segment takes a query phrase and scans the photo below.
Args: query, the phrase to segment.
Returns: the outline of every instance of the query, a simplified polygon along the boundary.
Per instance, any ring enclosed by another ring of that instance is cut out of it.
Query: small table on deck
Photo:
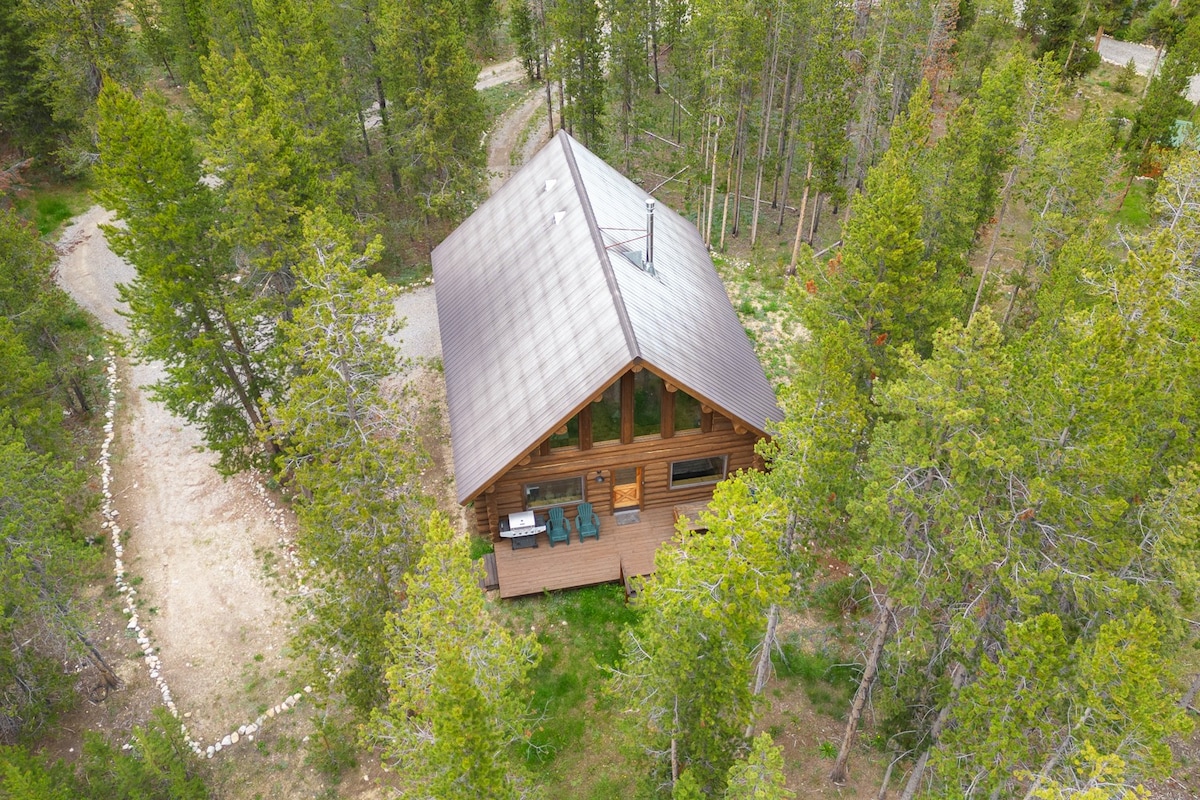
[[[707,528],[702,525],[700,521],[700,514],[708,509],[709,501],[699,501],[697,502],[681,504],[673,506],[674,521],[677,522],[682,518],[687,518],[687,529],[699,533],[707,532]]]
[[[544,520],[538,518],[530,512],[526,512],[524,519],[518,519],[517,523],[527,523],[532,522],[532,524],[521,524],[514,526],[510,523],[510,518],[518,515],[510,515],[501,519],[499,535],[511,541],[513,550],[537,547],[537,534],[547,531]]]

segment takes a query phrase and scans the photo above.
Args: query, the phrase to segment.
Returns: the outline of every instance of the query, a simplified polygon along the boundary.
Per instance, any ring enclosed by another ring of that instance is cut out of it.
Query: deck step
[[[499,589],[499,581],[495,553],[492,552],[483,554],[483,563],[485,571],[485,575],[480,581],[480,585],[485,591]]]

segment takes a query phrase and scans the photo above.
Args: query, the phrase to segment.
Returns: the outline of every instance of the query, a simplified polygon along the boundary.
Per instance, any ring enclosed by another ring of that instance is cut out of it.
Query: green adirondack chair
[[[570,534],[570,525],[565,518],[562,506],[549,509],[547,523],[547,533],[551,547],[560,542],[569,544]]]
[[[587,537],[591,537],[599,539],[599,520],[590,503],[585,502],[579,504],[575,521],[575,525],[581,542]]]

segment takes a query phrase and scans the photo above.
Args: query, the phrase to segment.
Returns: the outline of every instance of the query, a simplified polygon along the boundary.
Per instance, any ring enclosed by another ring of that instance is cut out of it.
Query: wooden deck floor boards
[[[601,516],[600,538],[581,541],[573,531],[569,545],[559,544],[551,548],[545,534],[538,534],[537,547],[513,551],[507,541],[496,543],[495,560],[501,596],[506,598],[539,593],[543,591],[577,587],[620,580],[624,577],[648,574],[653,571],[653,557],[660,545],[670,540],[675,529],[672,508],[641,510],[639,522],[619,526],[613,516]]]

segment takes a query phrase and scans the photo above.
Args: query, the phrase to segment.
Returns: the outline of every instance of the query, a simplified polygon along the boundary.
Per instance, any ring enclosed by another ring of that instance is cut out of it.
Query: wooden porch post
[[[670,390],[669,385],[664,383],[664,391],[661,404],[660,427],[660,432],[661,438],[667,439],[672,438],[674,433],[675,405],[675,401],[676,393]]]
[[[592,418],[592,408],[590,404],[582,409],[578,415],[579,423],[579,449],[585,451],[591,449],[593,444]]]
[[[621,400],[620,440],[622,444],[629,444],[633,442],[634,436],[634,373],[626,372],[621,378],[620,390]]]

